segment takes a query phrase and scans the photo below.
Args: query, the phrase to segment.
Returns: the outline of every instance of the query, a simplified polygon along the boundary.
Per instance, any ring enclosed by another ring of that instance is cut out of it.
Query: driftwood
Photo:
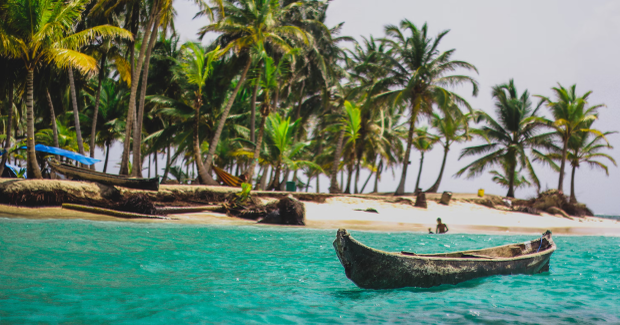
[[[452,197],[452,192],[444,191],[441,198],[440,203],[445,205],[449,205],[450,201]]]
[[[415,203],[415,207],[427,208],[427,202],[426,197],[424,192],[419,192],[417,195],[416,201]]]
[[[163,216],[152,215],[136,213],[126,212],[116,210],[77,204],[63,203],[61,208],[66,209],[74,210],[98,214],[102,214],[120,218],[135,219],[141,218],[142,219],[168,219],[167,217]]]

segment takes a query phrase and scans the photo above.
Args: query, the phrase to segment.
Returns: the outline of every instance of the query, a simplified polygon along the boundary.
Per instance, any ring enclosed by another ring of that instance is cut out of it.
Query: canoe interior
[[[147,179],[148,178],[137,178],[121,175],[114,175],[95,171],[51,160],[49,164],[54,170],[66,176],[70,176],[74,179],[80,179],[111,185],[115,185],[132,188],[157,191],[159,187],[159,177]]]
[[[545,251],[552,248],[552,245],[546,237],[541,237],[541,238],[526,242],[476,250],[463,251],[437,254],[417,254],[410,252],[401,252],[402,255],[411,256],[447,258],[457,258],[461,259],[465,258],[480,259],[512,258],[522,256],[529,255]]]

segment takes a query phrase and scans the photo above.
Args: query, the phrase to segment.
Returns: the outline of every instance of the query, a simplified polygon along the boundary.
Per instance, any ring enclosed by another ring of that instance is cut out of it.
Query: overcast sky
[[[455,59],[470,62],[478,68],[480,74],[474,77],[480,82],[480,95],[472,98],[470,86],[454,90],[470,101],[473,107],[493,114],[493,102],[490,94],[492,86],[513,78],[520,92],[527,89],[533,94],[552,96],[550,88],[560,83],[567,87],[576,83],[579,95],[591,89],[590,104],[604,103],[608,107],[600,109],[600,119],[593,126],[603,131],[620,130],[620,125],[620,23],[620,1],[539,1],[491,1],[344,0],[335,0],[329,5],[327,23],[328,27],[345,21],[342,33],[360,40],[360,36],[383,37],[385,24],[397,24],[405,17],[420,26],[426,22],[432,35],[449,28],[450,32],[442,41],[441,50],[456,49]],[[601,171],[582,166],[576,173],[576,191],[578,200],[587,204],[598,214],[620,214],[620,169],[611,165],[609,178]],[[453,178],[454,174],[473,159],[457,160],[462,148],[479,142],[464,145],[453,145],[450,151],[440,191],[473,192],[483,187],[487,193],[505,195],[506,190],[493,183],[488,173],[474,179]],[[189,1],[177,0],[175,7],[178,13],[176,27],[184,40],[194,40],[198,29],[207,23],[206,19],[192,20],[197,8]],[[420,186],[425,189],[433,184],[438,174],[443,152],[438,146],[427,154]],[[535,165],[543,189],[557,187],[558,174],[543,166]],[[397,187],[401,169],[384,173],[379,187],[380,191],[392,191]],[[420,153],[413,151],[406,186],[408,192],[413,191]],[[609,151],[620,162],[620,135],[609,136],[610,143],[619,148]],[[535,194],[534,188],[516,191],[517,197],[529,197]],[[321,181],[321,191],[327,191],[328,181],[325,177]],[[565,183],[565,192],[570,194],[570,172]],[[360,179],[365,180],[366,173]]]

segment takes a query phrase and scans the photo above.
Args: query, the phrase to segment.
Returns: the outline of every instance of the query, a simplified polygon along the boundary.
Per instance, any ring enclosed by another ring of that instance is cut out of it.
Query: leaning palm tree
[[[416,136],[412,144],[420,153],[420,164],[414,192],[418,192],[422,171],[425,155],[425,153],[431,150],[436,142],[439,141],[439,137],[428,132],[428,126],[424,126],[416,129]]]
[[[614,148],[606,142],[606,137],[617,132],[605,132],[600,135],[592,136],[591,132],[580,132],[573,135],[569,140],[566,158],[571,165],[572,169],[571,176],[571,187],[570,202],[575,203],[577,202],[575,191],[575,178],[576,170],[583,164],[587,164],[593,169],[598,169],[603,170],[609,176],[609,167],[599,160],[602,159],[608,160],[616,166],[616,162],[614,158],[608,154],[599,151],[606,149]],[[551,152],[544,154],[538,151],[534,151],[537,160],[539,160],[550,165],[553,170],[559,171],[560,167],[556,163],[562,160],[562,152],[563,148],[555,145]],[[583,125],[585,129],[590,129],[594,120],[590,120]]]
[[[434,39],[427,36],[428,29],[426,23],[420,29],[407,19],[401,21],[400,28],[391,24],[384,28],[388,37],[385,41],[389,44],[393,55],[391,73],[387,79],[386,83],[398,88],[385,93],[381,96],[388,96],[394,99],[395,103],[407,103],[410,107],[410,114],[408,136],[400,182],[395,194],[403,194],[405,189],[405,183],[415,130],[415,123],[421,114],[430,115],[435,104],[442,108],[447,101],[452,101],[471,110],[470,106],[463,98],[443,87],[456,86],[468,83],[473,86],[473,95],[476,96],[478,92],[478,82],[471,77],[463,75],[450,75],[450,73],[460,68],[476,72],[478,71],[472,64],[462,61],[452,60],[454,49],[443,52],[438,51],[439,43],[449,31],[444,31],[438,34]],[[410,32],[410,36],[405,36],[406,32]]]
[[[252,62],[252,58],[247,51],[252,48],[264,49],[267,44],[279,50],[279,52],[288,54],[292,52],[293,48],[284,38],[302,39],[306,44],[308,40],[308,34],[297,26],[282,24],[286,21],[285,16],[295,7],[300,5],[296,2],[285,6],[281,5],[279,1],[269,0],[229,0],[222,1],[223,6],[215,10],[220,18],[217,22],[203,27],[198,34],[202,37],[208,32],[216,32],[221,33],[217,41],[224,47],[223,52],[233,50],[241,56],[247,56],[246,62],[236,86],[226,104],[217,127],[210,144],[206,162],[207,169],[209,169],[229,112],[242,85]],[[215,183],[211,178],[210,183]]]
[[[590,90],[581,96],[576,96],[576,85],[571,86],[571,88],[567,89],[558,84],[560,86],[552,88],[556,96],[555,102],[548,98],[543,96],[538,96],[546,102],[552,113],[555,121],[549,121],[548,124],[557,131],[563,145],[559,173],[558,190],[563,192],[563,186],[565,166],[570,139],[576,134],[586,132],[605,138],[603,134],[597,130],[584,127],[589,122],[597,119],[596,110],[605,105],[601,104],[592,106],[585,108],[588,104],[587,99],[592,92]]]
[[[444,149],[444,154],[441,167],[440,172],[436,181],[426,192],[434,193],[438,191],[442,178],[446,163],[447,157],[450,147],[454,143],[459,143],[471,140],[471,136],[469,132],[469,121],[475,116],[470,113],[464,114],[457,113],[447,114],[443,117],[436,113],[432,113],[432,126],[438,131],[439,141]]]
[[[200,183],[207,184],[209,177],[208,172],[203,163],[201,156],[199,131],[200,119],[200,109],[202,105],[203,88],[213,69],[213,63],[221,54],[219,47],[207,53],[205,49],[198,44],[192,42],[188,42],[183,46],[184,50],[183,59],[178,63],[180,76],[186,80],[188,85],[195,89],[193,93],[195,114],[193,142],[193,150],[198,172],[198,178]]]
[[[507,84],[498,85],[493,87],[492,95],[495,100],[496,113],[499,118],[499,122],[483,111],[479,113],[479,119],[487,124],[481,129],[473,129],[469,131],[485,139],[488,143],[463,149],[459,158],[487,154],[476,160],[457,172],[457,177],[467,173],[467,177],[471,178],[482,174],[486,168],[495,165],[508,164],[506,174],[509,179],[507,197],[514,197],[515,171],[519,165],[526,170],[530,179],[540,189],[540,184],[529,158],[527,149],[552,148],[551,138],[553,133],[536,134],[545,124],[545,120],[536,114],[542,105],[542,101],[534,110],[527,89],[519,97],[514,81],[510,80]]]
[[[81,47],[97,38],[121,37],[131,39],[131,34],[124,29],[107,25],[98,26],[74,33],[73,28],[90,0],[77,0],[64,2],[45,0],[10,0],[6,2],[6,18],[0,21],[0,55],[21,59],[24,63],[27,71],[27,98],[26,102],[27,110],[27,170],[29,178],[42,178],[41,173],[37,162],[34,148],[35,144],[33,84],[35,68],[45,64],[54,63],[59,69],[74,68],[83,73],[90,73],[97,70],[96,60],[89,56],[77,51]]]

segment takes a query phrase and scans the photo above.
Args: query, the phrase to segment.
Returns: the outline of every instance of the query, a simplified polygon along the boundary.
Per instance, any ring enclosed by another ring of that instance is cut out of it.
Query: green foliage
[[[245,182],[241,184],[241,188],[242,188],[240,192],[236,193],[237,199],[237,203],[239,204],[243,204],[249,199],[252,187],[252,185]]]

